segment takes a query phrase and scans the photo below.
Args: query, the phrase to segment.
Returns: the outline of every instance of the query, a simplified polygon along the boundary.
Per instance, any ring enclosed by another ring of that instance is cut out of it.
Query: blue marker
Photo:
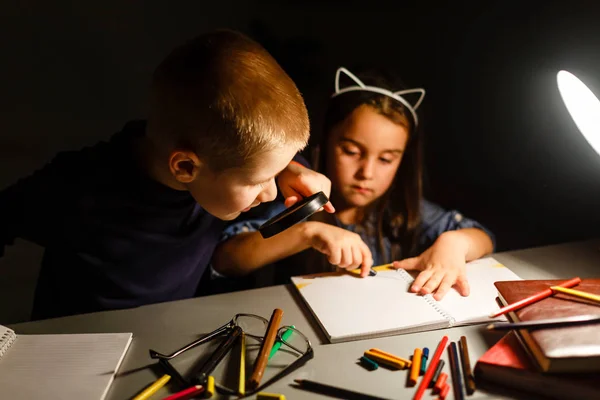
[[[419,375],[424,375],[426,370],[426,366],[428,358],[429,353],[429,349],[426,347],[423,348],[421,363],[420,368]]]

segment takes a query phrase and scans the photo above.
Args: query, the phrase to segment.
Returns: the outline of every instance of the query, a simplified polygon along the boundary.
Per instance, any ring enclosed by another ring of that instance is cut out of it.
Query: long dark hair
[[[324,119],[324,128],[318,145],[314,146],[313,165],[317,171],[324,173],[326,168],[327,146],[329,136],[334,128],[345,120],[358,107],[366,105],[395,123],[406,126],[409,136],[402,160],[391,186],[382,197],[377,200],[373,206],[365,212],[365,216],[359,225],[368,232],[374,229],[366,226],[372,213],[375,213],[375,231],[382,256],[387,257],[382,239],[387,236],[392,243],[391,260],[384,260],[387,262],[414,255],[417,245],[418,228],[420,223],[420,208],[422,196],[422,157],[420,128],[416,127],[411,113],[405,106],[395,99],[381,94],[365,91],[353,91],[336,96],[330,100]],[[394,91],[405,89],[404,85],[391,74],[377,70],[366,70],[355,74],[364,84]],[[331,218],[326,222],[333,223]]]

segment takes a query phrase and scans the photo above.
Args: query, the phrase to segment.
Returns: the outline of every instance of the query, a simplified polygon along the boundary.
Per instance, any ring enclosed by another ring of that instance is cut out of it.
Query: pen
[[[504,314],[534,303],[550,296],[554,293],[548,286],[548,288],[538,293],[506,306],[491,315],[490,314],[490,318],[494,318]],[[576,277],[555,286],[568,287],[572,287],[578,285],[581,281],[580,277]]]
[[[423,348],[421,363],[420,368],[419,375],[424,375],[429,354],[429,349],[426,347]]]
[[[554,318],[530,321],[510,323],[495,323],[489,324],[486,328],[489,330],[500,330],[526,329],[545,328],[552,327],[574,325],[583,324],[600,323],[600,314],[598,315],[582,315],[567,317]]]
[[[598,295],[590,293],[573,289],[570,289],[558,286],[553,286],[549,288],[554,291],[567,294],[581,298],[593,301],[598,302],[600,303],[600,295]]]
[[[298,384],[298,388],[329,396],[340,399],[353,400],[383,400],[382,398],[332,386],[304,379],[295,379],[294,382]]]
[[[170,380],[171,376],[166,374],[165,374],[149,386],[136,396],[132,400],[145,400],[149,398],[153,395],[159,390]]]

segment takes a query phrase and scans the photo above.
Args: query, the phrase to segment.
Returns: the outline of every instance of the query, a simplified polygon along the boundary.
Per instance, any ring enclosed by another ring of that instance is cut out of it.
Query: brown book
[[[600,371],[600,327],[595,324],[566,327],[559,327],[539,329],[524,329],[518,330],[518,336],[538,366],[541,371],[553,373],[558,372],[583,372]],[[513,322],[528,321],[588,314],[600,314],[600,304],[563,294],[554,295],[508,314],[508,318]],[[498,290],[500,302],[504,305],[510,304],[537,293],[554,285],[559,284],[565,280],[522,280],[520,281],[501,281],[494,283]],[[574,289],[596,294],[600,294],[600,279],[584,279]]]
[[[538,371],[529,360],[524,350],[521,346],[515,332],[510,332],[501,339],[498,343],[493,346],[477,361],[474,371],[477,384],[490,392],[495,389],[486,384],[491,383],[503,388],[510,388],[546,396],[550,398],[563,399],[576,398],[580,400],[587,399],[600,399],[600,381],[596,373],[578,374],[546,374]]]

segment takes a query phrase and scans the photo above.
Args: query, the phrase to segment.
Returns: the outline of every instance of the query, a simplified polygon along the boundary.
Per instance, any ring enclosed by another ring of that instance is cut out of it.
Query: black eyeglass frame
[[[252,317],[260,319],[267,325],[269,320],[254,314],[239,313],[235,315],[229,322],[204,336],[188,344],[168,355],[162,354],[150,349],[150,357],[158,360],[159,365],[183,387],[190,387],[196,384],[205,385],[207,379],[210,374],[233,347],[243,330],[237,325],[237,318],[242,317]],[[296,328],[291,326],[281,326],[277,332],[276,339],[301,356],[253,390],[245,392],[241,398],[255,394],[298,369],[314,357],[314,351],[310,340],[300,331]],[[200,376],[192,381],[183,377],[172,365],[169,361],[187,351],[202,344],[215,339],[223,334],[228,336],[211,355],[199,371]],[[283,333],[290,329],[301,336],[306,342],[307,351],[303,352],[283,339]],[[214,384],[219,394],[240,396],[239,392],[218,384]],[[249,334],[244,332],[244,334],[261,342],[264,338],[260,336]]]

